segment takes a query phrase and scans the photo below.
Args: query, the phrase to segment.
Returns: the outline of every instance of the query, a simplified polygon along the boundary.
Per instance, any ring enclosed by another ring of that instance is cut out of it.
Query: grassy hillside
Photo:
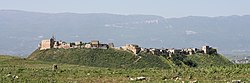
[[[232,64],[228,59],[221,55],[217,54],[212,55],[202,54],[194,54],[196,55],[188,56],[188,57],[184,59],[184,63],[186,61],[190,61],[194,63],[198,66],[202,67],[215,66],[225,66],[232,65]]]
[[[153,67],[162,68],[170,68],[170,65],[165,63],[165,61],[164,61],[157,56],[147,55],[142,55],[136,56],[130,52],[117,50],[111,49],[106,50],[100,49],[52,49],[48,50],[41,50],[43,51],[37,50],[34,52],[28,57],[29,59],[47,61],[58,62],[63,63],[76,64],[88,66],[102,67],[111,68],[155,68]]]
[[[250,82],[249,75],[250,77],[250,64],[239,65],[221,66],[215,66],[202,68],[198,67],[186,68],[175,68],[165,69],[153,68],[131,69],[112,68],[94,67],[83,66],[79,65],[65,64],[53,62],[47,62],[27,59],[9,56],[0,56],[0,82],[3,83],[76,83],[92,83],[90,82],[99,83],[116,83],[120,82],[125,83],[133,82],[154,83],[160,83],[167,82],[174,83],[179,83],[183,81],[187,83],[191,81],[197,80],[198,83],[223,83],[230,82],[233,80],[240,80],[247,83]],[[130,78],[140,77],[141,76],[146,77],[146,80],[142,81],[131,81]],[[55,71],[52,70],[52,64],[58,64],[58,69]],[[176,80],[171,78],[176,77],[177,76],[182,79]]]
[[[37,60],[53,62],[64,63],[75,64],[87,66],[101,67],[110,68],[164,68],[164,69],[168,68],[183,67],[201,67],[212,66],[229,65],[232,63],[231,62],[222,56],[218,54],[213,55],[209,55],[199,54],[187,56],[177,55],[172,56],[174,57],[169,57],[159,56],[148,54],[144,54],[142,53],[137,55],[137,56],[129,52],[125,51],[110,49],[106,50],[100,49],[51,49],[47,50],[37,50],[31,54],[28,58],[33,60]]]

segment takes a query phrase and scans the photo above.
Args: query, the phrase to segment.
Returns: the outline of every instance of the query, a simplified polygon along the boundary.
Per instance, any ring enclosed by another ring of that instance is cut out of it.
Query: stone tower
[[[207,53],[208,55],[210,47],[208,46],[202,46],[202,49],[206,55]]]
[[[42,40],[40,44],[40,50],[51,49],[49,48],[54,48],[55,41],[55,37],[53,35],[52,38],[48,39]]]
[[[50,40],[50,48],[53,48],[55,43],[55,36],[53,35]]]

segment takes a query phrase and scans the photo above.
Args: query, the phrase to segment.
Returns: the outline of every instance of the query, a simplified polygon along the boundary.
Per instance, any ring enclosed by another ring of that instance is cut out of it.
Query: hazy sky
[[[239,15],[243,15],[250,14],[250,0],[0,0],[0,10],[4,10],[8,9],[15,10],[20,10],[31,11],[42,12],[59,13],[63,12],[84,13],[104,13],[123,14],[127,15],[128,14],[143,14],[158,15],[166,17],[173,17],[194,16],[220,16]]]

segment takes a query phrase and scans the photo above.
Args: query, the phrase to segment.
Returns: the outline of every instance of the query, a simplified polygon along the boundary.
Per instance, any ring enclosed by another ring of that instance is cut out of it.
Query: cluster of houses
[[[108,49],[112,48],[110,49],[124,50],[129,51],[135,54],[142,53],[150,53],[154,55],[167,55],[171,57],[171,56],[175,54],[186,55],[190,55],[199,53],[208,54],[216,54],[217,52],[217,50],[209,46],[204,46],[201,48],[200,49],[196,48],[188,48],[178,49],[170,48],[172,49],[167,49],[161,48],[163,49],[151,48],[143,48],[138,45],[134,44],[127,44],[124,46],[118,47],[114,47],[114,45],[113,43],[103,44],[96,40],[92,40],[91,42],[87,43],[79,42],[67,43],[63,41],[56,41],[55,37],[54,36],[50,39],[42,40],[40,44],[39,45],[40,50],[44,50],[54,48],[62,48],[66,49],[75,48],[89,48]]]
[[[217,54],[217,50],[209,46],[202,46],[202,48],[201,49],[195,48],[190,48],[176,49],[172,48],[168,49],[163,48],[159,49],[155,48],[144,48],[137,46],[139,45],[131,44],[126,44],[126,45],[119,48],[115,48],[117,49],[126,50],[133,52],[134,54],[143,53],[150,53],[154,55],[167,55],[171,57],[171,56],[176,54],[179,55],[191,55],[199,53],[206,54]]]
[[[250,63],[250,61],[246,56],[244,59],[232,60],[231,61],[236,64],[246,64]]]
[[[98,41],[96,40],[92,40],[92,41],[88,43],[84,43],[80,41],[78,42],[73,42],[69,43],[59,40],[61,41],[56,41],[55,37],[53,36],[52,38],[43,40],[41,42],[39,45],[39,49],[42,50],[44,50],[54,48],[62,48],[66,49],[75,48],[94,48],[105,49],[114,48],[114,44],[112,43],[106,44],[102,44]]]

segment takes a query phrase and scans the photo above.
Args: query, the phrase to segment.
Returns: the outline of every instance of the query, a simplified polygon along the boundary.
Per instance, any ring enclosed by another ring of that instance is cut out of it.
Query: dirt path
[[[134,63],[138,62],[142,57],[141,56],[137,56],[140,57],[134,61]]]

